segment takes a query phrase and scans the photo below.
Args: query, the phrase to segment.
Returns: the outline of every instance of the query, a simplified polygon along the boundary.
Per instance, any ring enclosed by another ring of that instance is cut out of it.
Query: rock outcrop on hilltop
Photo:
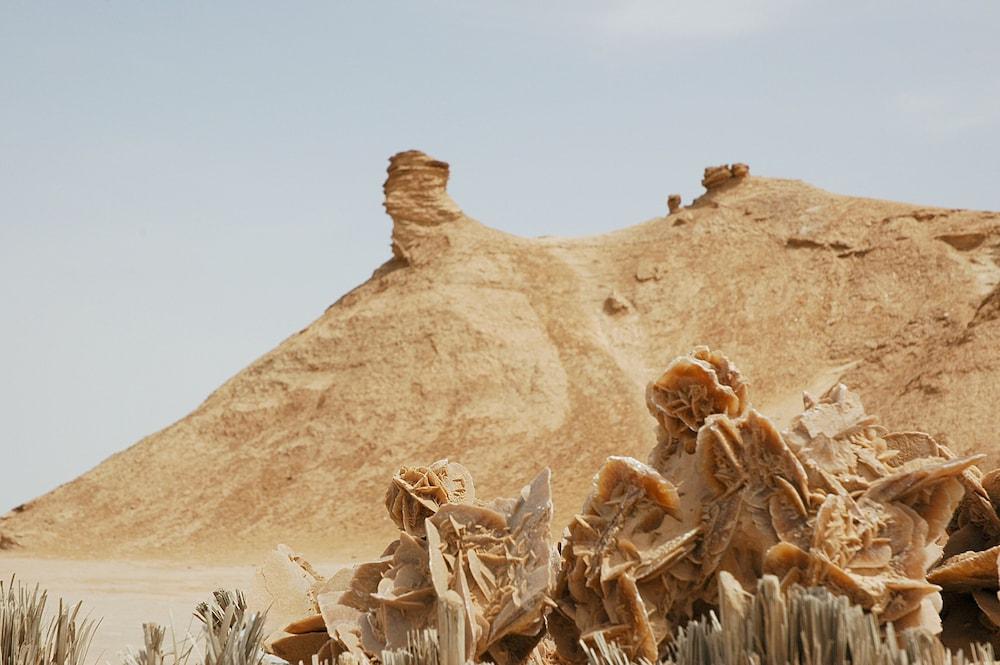
[[[92,557],[173,556],[255,561],[272,542],[294,542],[313,555],[376,552],[397,529],[387,513],[374,519],[370,507],[382,501],[384,472],[412,460],[459,459],[476,479],[476,496],[510,496],[540,467],[552,468],[553,525],[565,525],[586,496],[588,480],[610,454],[644,458],[656,443],[642,391],[676,352],[702,343],[724,349],[747,375],[756,377],[754,405],[784,427],[797,412],[801,387],[817,395],[842,380],[894,431],[925,427],[959,455],[982,452],[1000,463],[995,413],[1000,393],[1000,213],[939,209],[830,194],[800,182],[751,176],[744,164],[705,170],[706,195],[663,216],[606,235],[574,239],[514,237],[483,225],[465,215],[447,193],[448,165],[413,150],[392,157],[384,202],[392,221],[392,258],[365,283],[339,299],[315,321],[225,383],[191,414],[0,521],[0,530],[28,552]]]
[[[730,165],[723,165],[712,167],[706,167],[704,171],[704,175],[701,183],[706,189],[710,190],[719,186],[732,180],[740,180],[749,176],[749,165],[742,163],[735,163]]]
[[[447,234],[441,231],[440,227],[461,222],[465,218],[457,204],[449,196],[446,189],[449,176],[449,164],[433,159],[418,151],[406,151],[392,156],[387,172],[388,176],[384,184],[384,206],[393,221],[392,240],[393,256],[408,263],[419,263],[448,247]]]

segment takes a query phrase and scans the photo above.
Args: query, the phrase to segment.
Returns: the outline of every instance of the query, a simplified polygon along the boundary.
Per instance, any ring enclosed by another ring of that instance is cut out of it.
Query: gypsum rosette
[[[786,586],[795,580],[803,584],[821,584],[848,596],[883,622],[892,621],[897,629],[919,626],[938,634],[941,629],[941,585],[929,571],[951,547],[949,523],[976,523],[976,529],[996,519],[978,479],[980,473],[974,465],[982,456],[960,458],[923,432],[888,432],[865,413],[858,397],[839,384],[817,400],[806,397],[806,408],[784,435],[805,465],[812,486],[824,496],[812,527],[813,541],[810,548],[782,545],[769,553],[767,572],[784,573]]]
[[[314,578],[308,589],[308,608],[301,609],[302,616],[290,622],[268,641],[269,651],[292,662],[309,661],[314,654],[328,661],[340,652],[349,651],[363,659],[368,657],[361,647],[358,625],[361,614],[355,607],[369,601],[368,592],[377,592],[382,576],[390,570],[395,559],[395,575],[403,568],[402,577],[405,585],[407,556],[419,557],[418,552],[424,549],[424,526],[426,518],[435,514],[441,506],[451,503],[472,503],[476,495],[472,478],[465,466],[443,459],[426,466],[401,467],[393,477],[386,492],[385,505],[390,516],[401,530],[400,539],[392,542],[379,559],[356,566],[353,571],[345,569],[328,580],[321,579],[303,559],[295,554],[291,566],[296,571],[303,566]],[[346,604],[339,602],[342,597],[351,598]]]
[[[1000,504],[1000,468],[983,475],[973,467],[965,479],[967,487],[966,498],[949,525],[950,538],[945,548],[944,557],[928,574],[928,580],[942,587],[944,598],[943,616],[944,626],[943,639],[957,647],[965,647],[971,641],[990,642],[995,647],[1000,647],[1000,539],[1000,520],[997,509]]]
[[[411,535],[424,537],[424,523],[427,518],[435,514],[439,507],[446,504],[472,504],[475,499],[475,489],[471,475],[463,465],[443,459],[428,466],[403,467],[394,475],[386,493],[385,504],[390,516],[399,529]]]
[[[659,442],[649,461],[668,488],[677,485],[679,503],[667,510],[648,497],[626,510],[627,503],[601,489],[603,477],[567,536],[555,596],[559,612],[549,620],[563,656],[579,661],[583,654],[575,644],[600,632],[615,637],[630,656],[655,659],[669,640],[674,628],[715,603],[717,573],[724,570],[749,589],[764,572],[776,573],[786,584],[822,585],[859,603],[883,622],[892,620],[900,627],[920,625],[938,632],[939,589],[926,580],[926,571],[938,557],[947,538],[945,528],[967,491],[963,480],[976,458],[952,459],[910,448],[910,436],[888,434],[866,415],[857,398],[839,385],[817,400],[806,397],[806,410],[784,434],[748,405],[745,382],[729,360],[702,347],[689,356],[675,360],[647,392],[650,409],[660,425]],[[644,468],[643,492],[655,486]],[[627,595],[632,608],[615,610]],[[610,609],[579,612],[579,606]],[[643,524],[639,539],[632,524]]]
[[[324,622],[320,616],[317,593],[332,582],[321,575],[299,554],[284,545],[280,545],[271,553],[257,570],[258,582],[270,598],[269,617],[280,620],[282,627],[267,637],[264,644],[265,650],[291,663],[310,662],[312,655],[318,653],[329,639]]]
[[[707,347],[698,346],[687,356],[675,358],[661,377],[648,385],[646,393],[647,408],[659,424],[659,442],[655,455],[669,455],[679,443],[689,454],[694,452],[697,434],[707,417],[714,414],[725,414],[735,418],[746,412],[748,385],[736,367],[723,355],[711,352]]]
[[[514,499],[499,499],[480,505],[445,503],[424,521],[423,538],[402,530],[399,540],[392,543],[380,559],[357,566],[347,589],[329,589],[318,598],[331,638],[330,653],[333,658],[347,651],[360,661],[376,660],[381,651],[404,648],[412,632],[436,627],[442,604],[460,606],[464,624],[466,659],[479,661],[485,658],[502,665],[524,662],[544,634],[544,617],[551,603],[548,596],[552,574],[549,534],[552,512],[550,474],[547,468]]]
[[[669,609],[676,594],[664,583],[664,571],[691,555],[697,536],[695,531],[678,529],[680,500],[676,488],[651,467],[627,457],[610,457],[594,479],[594,489],[580,513],[569,525],[562,547],[562,560],[553,595],[557,609],[549,618],[549,629],[561,656],[577,661],[585,660],[580,642],[592,646],[594,637],[600,632],[609,641],[617,642],[630,657],[656,662],[658,646],[672,630],[673,624],[668,610],[648,612],[647,608]]]

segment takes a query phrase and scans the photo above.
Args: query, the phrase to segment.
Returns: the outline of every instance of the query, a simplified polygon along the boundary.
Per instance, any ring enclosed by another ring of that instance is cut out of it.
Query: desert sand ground
[[[83,602],[83,612],[102,619],[90,651],[88,663],[121,663],[121,654],[128,647],[139,648],[142,643],[142,623],[153,622],[175,627],[179,639],[188,631],[195,605],[209,597],[213,590],[219,588],[238,588],[246,591],[251,605],[259,605],[265,602],[255,579],[255,567],[250,565],[234,566],[188,565],[178,562],[158,561],[94,561],[44,558],[0,557],[0,577],[8,581],[12,575],[31,585],[38,584],[49,592],[49,605],[55,605],[60,597],[70,603]],[[333,564],[319,568],[332,568]]]

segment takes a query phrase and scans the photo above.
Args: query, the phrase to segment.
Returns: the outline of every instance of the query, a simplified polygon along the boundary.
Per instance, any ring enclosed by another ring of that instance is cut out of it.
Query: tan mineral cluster
[[[997,645],[1000,640],[1000,534],[1000,468],[983,475],[973,468],[967,474],[967,498],[958,511],[949,528],[950,536],[944,551],[944,559],[928,574],[928,580],[942,588],[946,603],[944,620],[954,634],[963,636],[964,640],[956,640],[957,645],[972,639]]]
[[[890,433],[865,412],[857,397],[838,384],[818,398],[805,396],[805,409],[784,433],[750,405],[747,381],[727,358],[702,347],[677,360],[647,389],[647,406],[659,425],[658,442],[647,464],[612,457],[598,475],[592,496],[569,529],[555,595],[560,617],[552,625],[565,656],[583,660],[578,646],[600,631],[628,644],[629,655],[654,661],[676,627],[716,601],[720,571],[750,590],[763,574],[777,574],[785,585],[824,586],[874,613],[882,623],[892,621],[898,630],[917,626],[940,633],[941,588],[927,581],[928,569],[941,558],[954,512],[969,493],[983,492],[972,467],[983,456],[959,458],[923,433]]]
[[[278,551],[295,578],[313,580],[304,593],[310,614],[293,621],[271,643],[272,652],[292,661],[312,659],[378,662],[383,652],[404,648],[419,630],[443,630],[469,661],[512,665],[529,661],[586,662],[586,650],[614,641],[630,659],[658,662],[681,626],[718,608],[718,598],[742,598],[766,575],[776,575],[783,587],[824,587],[900,630],[919,629],[932,636],[942,633],[943,588],[959,612],[964,601],[982,612],[982,627],[1000,627],[1000,601],[997,597],[1000,523],[994,504],[1000,470],[983,476],[975,465],[983,455],[959,457],[925,432],[891,432],[865,411],[857,395],[838,383],[817,397],[805,394],[803,409],[783,431],[751,404],[749,383],[728,357],[699,346],[676,360],[646,390],[647,409],[657,422],[658,440],[646,464],[629,456],[609,456],[595,475],[589,497],[555,544],[549,538],[553,509],[548,468],[512,499],[480,500],[465,466],[446,460],[399,470],[389,484],[384,503],[400,532],[379,558],[342,571],[330,580],[319,579],[287,550]]]
[[[301,596],[311,613],[285,626],[268,644],[273,653],[289,661],[334,660],[347,653],[355,662],[377,661],[383,651],[402,649],[416,632],[445,625],[447,616],[455,617],[462,629],[454,637],[468,662],[488,661],[503,665],[525,662],[545,634],[545,615],[551,606],[552,552],[549,541],[552,513],[550,473],[546,468],[514,498],[474,501],[470,475],[461,465],[442,460],[425,467],[404,467],[393,477],[384,502],[400,529],[399,538],[388,545],[380,558],[325,580],[315,576]],[[297,589],[273,581],[278,578],[306,579],[311,576],[309,565],[280,549],[277,556],[283,565],[261,573],[272,588]],[[412,516],[421,515],[419,529]]]

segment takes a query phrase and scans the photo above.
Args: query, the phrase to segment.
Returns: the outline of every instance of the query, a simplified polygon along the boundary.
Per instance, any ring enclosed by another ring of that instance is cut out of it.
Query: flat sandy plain
[[[31,585],[38,584],[49,592],[49,606],[57,605],[59,597],[71,603],[83,602],[82,612],[102,619],[88,657],[88,663],[121,663],[121,653],[129,646],[137,649],[142,643],[142,623],[153,622],[175,627],[179,639],[187,631],[191,621],[193,608],[219,587],[245,589],[252,605],[263,602],[255,576],[256,568],[250,565],[236,566],[189,565],[177,562],[98,561],[0,556],[0,576],[7,582],[12,575]]]

